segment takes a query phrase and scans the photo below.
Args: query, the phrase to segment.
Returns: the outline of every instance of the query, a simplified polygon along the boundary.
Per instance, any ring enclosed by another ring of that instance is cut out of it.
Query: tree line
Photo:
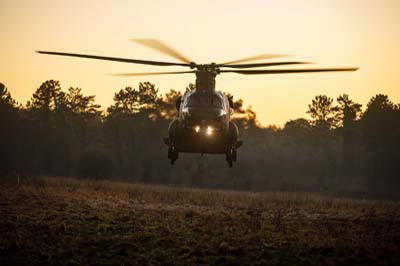
[[[167,148],[161,140],[166,136],[169,122],[176,116],[175,101],[182,93],[172,89],[162,96],[155,85],[148,82],[142,82],[136,87],[126,87],[115,93],[112,104],[104,112],[95,101],[95,96],[84,95],[81,88],[70,87],[65,92],[57,80],[46,80],[34,93],[25,106],[14,100],[6,87],[0,82],[0,176],[23,175],[74,176],[85,178],[103,178],[169,185],[257,191],[273,190],[296,191],[317,191],[363,197],[399,198],[400,180],[400,105],[392,102],[387,95],[379,94],[372,97],[363,112],[361,104],[354,102],[347,94],[339,95],[335,100],[325,95],[317,95],[308,106],[309,119],[301,118],[288,121],[282,129],[274,126],[262,127],[257,121],[257,113],[250,108],[245,108],[242,99],[234,101],[235,117],[244,145],[238,151],[238,162],[232,170],[227,167],[223,156],[190,154],[182,155],[175,166],[170,166],[166,156]],[[190,83],[186,90],[194,88]]]

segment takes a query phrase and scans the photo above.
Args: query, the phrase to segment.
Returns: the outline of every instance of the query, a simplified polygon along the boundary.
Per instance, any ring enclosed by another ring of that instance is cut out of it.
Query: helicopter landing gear
[[[173,166],[175,162],[179,157],[179,153],[174,146],[175,145],[170,145],[168,149],[168,159],[170,159],[171,166],[172,164]]]
[[[233,159],[230,153],[228,151],[226,154],[226,160],[229,166],[229,168],[232,168],[233,166]]]
[[[237,154],[236,149],[232,147],[232,148],[229,149],[226,153],[226,160],[229,166],[229,168],[232,168],[233,166],[233,162],[236,162],[237,160]]]
[[[232,152],[232,158],[233,162],[236,162],[237,160],[237,153],[235,149],[233,149]]]

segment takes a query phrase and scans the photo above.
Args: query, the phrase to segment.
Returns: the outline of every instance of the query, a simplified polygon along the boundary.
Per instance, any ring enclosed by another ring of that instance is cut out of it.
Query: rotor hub
[[[219,74],[220,74],[220,68],[215,64],[217,63],[213,63],[209,64],[195,64],[195,68],[197,69],[196,74],[200,72],[205,72],[214,75],[214,77]]]

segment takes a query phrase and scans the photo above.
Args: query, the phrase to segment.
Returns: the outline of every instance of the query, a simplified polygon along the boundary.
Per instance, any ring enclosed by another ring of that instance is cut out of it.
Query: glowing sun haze
[[[132,58],[139,59],[175,61],[167,56],[129,41],[133,38],[154,38],[163,40],[197,63],[222,62],[263,53],[277,53],[294,55],[280,60],[302,60],[318,63],[310,67],[361,67],[357,72],[287,74],[248,76],[233,74],[225,74],[217,76],[217,88],[233,94],[236,99],[242,98],[246,105],[251,105],[257,111],[260,122],[264,125],[275,124],[283,126],[287,120],[306,116],[307,105],[316,94],[325,94],[334,98],[343,93],[349,94],[352,99],[365,105],[370,98],[378,93],[385,93],[396,103],[400,102],[400,77],[398,67],[400,60],[400,0],[378,1],[374,0],[290,1],[249,0],[245,1],[221,0],[190,1],[186,0],[121,1],[43,0],[30,1],[12,0],[1,0],[0,5],[0,25],[1,47],[0,81],[8,87],[13,97],[24,104],[43,81],[50,79],[59,80],[64,90],[71,86],[82,88],[86,95],[96,95],[96,101],[105,108],[112,103],[113,93],[126,86],[136,87],[140,81],[154,82],[163,94],[172,88],[183,91],[187,84],[195,79],[194,74],[124,78],[107,75],[113,73],[187,70],[179,67],[158,67],[43,55],[33,52],[37,50],[57,51]]]

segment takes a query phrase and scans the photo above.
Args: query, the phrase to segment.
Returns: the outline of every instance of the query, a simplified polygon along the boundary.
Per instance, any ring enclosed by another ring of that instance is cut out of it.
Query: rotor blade
[[[222,65],[233,64],[245,62],[254,61],[265,59],[269,59],[273,58],[282,57],[288,56],[289,55],[275,54],[259,54],[261,55],[250,56],[252,57],[247,57],[239,59],[226,62],[220,64]]]
[[[110,75],[117,76],[125,77],[136,76],[141,76],[156,75],[173,74],[180,74],[195,73],[195,71],[177,71],[175,72],[153,72],[135,73],[128,73],[112,74]]]
[[[175,49],[160,41],[161,40],[153,39],[131,39],[131,41],[133,41],[145,46],[151,48],[160,52],[168,55],[180,61],[185,63],[190,64],[192,61],[183,55]]]
[[[347,71],[355,71],[359,69],[357,68],[316,68],[314,69],[282,69],[262,70],[220,70],[221,73],[235,73],[248,75],[265,74],[277,74],[294,73],[298,73],[319,72],[326,72]]]
[[[309,62],[291,61],[287,62],[279,62],[263,63],[245,64],[217,64],[218,67],[240,68],[246,68],[265,67],[271,66],[286,65],[305,64],[311,64],[313,63]]]
[[[37,51],[37,53],[52,55],[53,55],[76,57],[94,59],[101,60],[114,61],[128,63],[142,64],[146,65],[167,66],[191,66],[190,64],[180,63],[167,62],[153,61],[146,60],[132,59],[123,58],[109,57],[92,55],[80,54],[71,53],[57,52],[41,51]]]

